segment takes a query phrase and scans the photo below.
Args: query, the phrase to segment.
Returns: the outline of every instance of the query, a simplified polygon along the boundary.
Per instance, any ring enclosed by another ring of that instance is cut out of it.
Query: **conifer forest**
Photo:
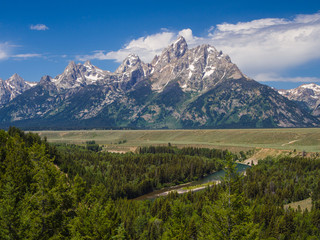
[[[266,239],[271,240],[320,239],[320,157],[269,157],[239,173],[235,168],[240,156],[225,150],[189,147],[179,148],[170,145],[141,147],[135,152],[129,152],[124,154],[105,152],[94,142],[87,142],[86,146],[67,144],[53,144],[33,133],[26,133],[15,127],[10,127],[8,131],[0,130],[0,239],[81,239],[85,240],[104,239],[232,239]],[[199,180],[223,169],[225,174],[221,181],[208,185],[202,191],[189,191],[183,194],[173,191],[164,196],[151,199],[137,200],[137,198],[154,191]],[[310,198],[313,205],[309,208],[290,208],[288,204]]]

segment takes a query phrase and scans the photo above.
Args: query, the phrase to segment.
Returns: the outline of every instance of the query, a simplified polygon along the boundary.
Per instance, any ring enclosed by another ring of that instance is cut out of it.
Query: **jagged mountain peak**
[[[124,61],[128,62],[127,61],[134,63],[132,62],[140,61],[140,60],[139,56],[133,53],[130,54],[126,57]],[[130,64],[129,62],[128,64]]]
[[[75,60],[74,62],[73,60],[69,62],[67,68],[68,66],[71,67],[75,67],[76,65]]]
[[[80,67],[84,67],[87,69],[84,71],[89,72],[94,72],[105,73],[109,73],[111,72],[107,71],[101,69],[94,65],[88,60],[82,65],[83,64],[78,64],[79,67],[82,68]]]
[[[52,79],[53,78],[48,75],[44,75],[46,76],[41,77],[40,81],[40,85],[42,83],[46,83],[51,82]]]
[[[70,61],[64,71],[64,72],[68,72],[73,71],[77,68],[77,66],[74,61]]]
[[[13,82],[17,83],[21,83],[25,82],[23,78],[21,77],[16,73],[15,73],[6,81],[13,83]]]
[[[111,72],[107,71],[104,71],[97,67],[93,65],[90,61],[86,61],[84,64],[80,63],[76,64],[74,61],[70,61],[68,65],[65,69],[63,73],[59,75],[52,79],[51,80],[56,86],[59,89],[70,89],[80,87],[82,87],[86,85],[96,84],[98,82],[103,81],[103,79]]]
[[[10,89],[16,89],[20,92],[23,89],[27,87],[25,86],[30,84],[27,84],[25,80],[16,73],[14,74],[8,79],[6,81],[7,84]]]
[[[10,77],[13,78],[22,78],[16,73],[15,73]]]
[[[207,44],[200,45],[191,49],[188,49],[188,45],[183,37],[179,37],[175,42],[171,44],[168,48],[164,49],[160,56],[156,56],[152,62],[153,70],[153,77],[152,75],[153,82],[152,88],[157,91],[162,91],[165,86],[172,80],[177,80],[181,88],[185,91],[203,91],[211,88],[217,84],[227,79],[242,79],[240,78],[249,79],[243,75],[236,65],[232,63],[230,57],[221,51],[217,51],[215,47]]]
[[[188,45],[184,37],[183,36],[179,36],[177,40],[169,47],[172,47],[175,51],[175,53],[177,54],[177,58],[179,55],[183,55],[186,50],[188,49]]]
[[[119,66],[115,72],[117,74],[121,74],[126,72],[131,69],[135,68],[140,67],[143,65],[145,65],[141,60],[138,55],[134,54],[129,54],[123,61],[121,65]]]
[[[18,88],[20,92],[21,89],[28,89],[28,86],[32,87],[38,84],[36,83],[38,82],[28,82],[24,80],[21,76],[16,73],[15,72],[12,76],[5,81],[8,87],[11,88]]]
[[[169,48],[173,49],[173,52],[177,58],[178,58],[184,55],[185,53],[188,49],[188,45],[184,37],[180,36],[179,37],[172,45],[171,43],[171,46]]]
[[[16,73],[6,80],[1,80],[0,83],[0,104],[3,104],[7,103],[13,99],[17,96],[21,94],[25,91],[36,85],[38,83],[31,83],[27,82],[21,77]]]
[[[174,61],[182,57],[187,52],[188,48],[187,42],[186,41],[184,37],[180,36],[179,37],[179,38],[169,46],[163,50],[161,54],[158,58],[157,61],[153,60],[152,62],[155,62],[155,65],[158,64],[164,65]]]
[[[151,64],[147,64],[142,61],[141,60],[138,55],[134,54],[129,54],[123,61],[122,63],[117,69],[114,73],[116,76],[118,80],[119,84],[119,88],[125,91],[129,90],[137,83],[145,79],[150,75],[152,68]]]
[[[87,67],[92,67],[95,65],[92,64],[90,60],[87,60],[83,65]]]

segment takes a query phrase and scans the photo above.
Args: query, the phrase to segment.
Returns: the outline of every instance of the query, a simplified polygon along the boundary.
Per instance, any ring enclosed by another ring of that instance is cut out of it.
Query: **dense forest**
[[[267,158],[246,171],[245,175],[238,174],[235,167],[235,156],[226,151],[194,148],[179,149],[171,146],[163,147],[142,147],[135,153],[119,154],[103,152],[91,142],[85,147],[70,145],[52,145],[34,133],[25,133],[13,127],[7,132],[0,130],[0,239],[289,239],[320,239],[320,159],[299,157]],[[202,191],[183,194],[171,193],[167,196],[151,200],[138,201],[133,198],[160,188],[196,180],[221,169],[225,169],[226,174],[221,184],[216,184]],[[304,199],[312,197],[312,211],[297,209],[285,208],[284,204]]]
[[[55,162],[60,168],[64,172],[72,179],[78,174],[86,183],[87,188],[91,188],[93,185],[102,184],[108,196],[115,200],[116,199],[125,197],[129,199],[137,197],[163,187],[184,183],[197,180],[203,176],[222,169],[223,165],[222,159],[227,153],[227,151],[203,149],[201,152],[199,149],[189,148],[178,149],[173,147],[157,147],[139,148],[139,154],[130,153],[126,154],[117,154],[105,152],[89,151],[85,148],[74,145],[59,145],[57,148],[59,153]]]

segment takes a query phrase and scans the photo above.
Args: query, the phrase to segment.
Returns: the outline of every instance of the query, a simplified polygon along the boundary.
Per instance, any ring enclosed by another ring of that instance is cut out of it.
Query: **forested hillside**
[[[41,140],[39,136],[31,133],[25,133],[15,128],[10,128],[8,132],[0,130],[0,239],[289,239],[320,239],[320,159],[309,159],[300,157],[275,159],[269,158],[247,170],[245,176],[236,173],[234,161],[235,156],[226,151],[192,148],[156,147],[140,148],[137,153],[119,154],[102,152],[93,146],[81,147],[73,145],[54,146],[47,143],[45,139]],[[167,196],[151,200],[139,201],[130,199],[163,187],[192,181],[225,167],[226,175],[222,182],[202,191],[183,194],[172,193]],[[311,211],[287,209],[282,206],[287,203],[304,199],[311,197],[313,205]]]

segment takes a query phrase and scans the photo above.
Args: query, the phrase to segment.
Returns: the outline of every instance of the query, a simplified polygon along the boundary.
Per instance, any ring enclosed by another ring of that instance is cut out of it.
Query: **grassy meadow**
[[[290,207],[294,209],[295,210],[299,209],[298,208],[299,205],[302,211],[306,209],[308,209],[308,211],[311,211],[312,205],[312,200],[311,198],[307,198],[307,199],[291,203],[284,205],[285,210],[286,209]]]
[[[320,128],[287,128],[285,129],[239,129],[193,130],[89,130],[67,131],[36,131],[42,137],[46,136],[49,142],[62,143],[85,144],[86,141],[94,140],[98,144],[103,145],[106,150],[113,151],[134,151],[138,146],[159,145],[166,145],[169,143],[179,146],[191,146],[228,149],[232,151],[255,149],[270,149],[295,151],[320,152]]]

